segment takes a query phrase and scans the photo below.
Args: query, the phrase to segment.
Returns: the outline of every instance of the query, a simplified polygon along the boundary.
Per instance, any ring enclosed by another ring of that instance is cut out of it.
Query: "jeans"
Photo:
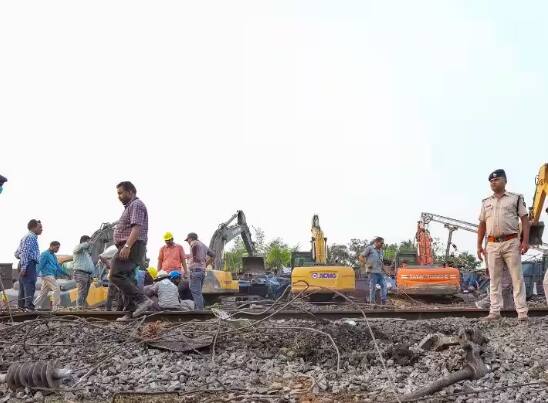
[[[24,276],[20,276],[19,279],[18,307],[22,309],[28,309],[35,310],[34,301],[34,296],[36,288],[37,275],[36,268],[37,262],[31,261],[28,265]]]
[[[78,289],[77,307],[81,309],[87,307],[87,302],[86,302],[90,287],[91,286],[92,278],[91,274],[80,271],[74,271],[74,280],[76,281]]]
[[[370,296],[369,303],[374,304],[376,303],[376,285],[379,284],[381,288],[381,304],[385,304],[387,299],[387,288],[386,281],[382,273],[369,273],[369,288]]]
[[[199,271],[190,270],[190,282],[189,286],[195,305],[195,310],[201,311],[204,310],[204,301],[202,293],[202,288],[205,277],[205,273],[203,270]]]
[[[124,244],[123,243],[118,246],[118,251],[112,259],[110,279],[113,284],[118,288],[124,297],[125,305],[124,310],[130,312],[134,312],[138,305],[146,300],[144,293],[136,284],[135,279],[135,270],[137,266],[142,265],[147,247],[143,241],[136,241],[132,247],[129,256],[127,260],[122,260],[117,256]]]

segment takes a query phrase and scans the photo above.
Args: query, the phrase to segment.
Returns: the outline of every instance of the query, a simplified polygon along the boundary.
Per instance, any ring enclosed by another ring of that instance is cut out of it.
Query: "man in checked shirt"
[[[36,267],[39,261],[40,253],[38,243],[38,236],[41,235],[43,229],[40,220],[31,219],[28,223],[27,227],[29,232],[21,239],[18,249],[15,253],[15,257],[20,260],[18,308],[31,311],[36,310],[33,301],[36,287],[37,275]]]
[[[148,299],[134,281],[134,270],[137,266],[144,267],[148,228],[148,216],[146,206],[136,195],[137,191],[134,185],[127,180],[117,185],[118,197],[125,208],[114,230],[114,242],[118,249],[112,260],[111,267],[110,279],[124,295],[126,316],[118,319],[122,321],[129,320],[134,316],[139,316],[152,306],[152,301]]]

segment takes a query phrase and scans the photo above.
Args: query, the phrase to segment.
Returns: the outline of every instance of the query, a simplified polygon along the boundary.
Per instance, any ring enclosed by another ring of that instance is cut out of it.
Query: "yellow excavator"
[[[318,215],[314,215],[312,221],[312,227],[311,252],[294,252],[292,255],[291,292],[295,294],[299,293],[309,287],[307,291],[312,293],[317,297],[323,296],[324,298],[333,296],[329,289],[335,290],[346,294],[354,292],[356,288],[355,279],[355,274],[353,268],[345,266],[336,266],[328,265],[327,260],[327,240],[319,224],[319,219]]]
[[[536,177],[535,182],[536,187],[532,205],[529,211],[529,218],[531,226],[530,229],[529,241],[530,245],[535,246],[542,245],[542,237],[544,229],[544,223],[540,221],[540,218],[548,190],[548,164],[546,163],[540,167],[539,173]],[[548,214],[548,209],[545,210]]]

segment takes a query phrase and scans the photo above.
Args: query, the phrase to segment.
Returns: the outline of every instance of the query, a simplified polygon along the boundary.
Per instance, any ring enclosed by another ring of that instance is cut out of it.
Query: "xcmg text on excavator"
[[[319,219],[318,215],[314,215],[312,221],[312,227],[311,252],[294,252],[292,256],[291,293],[300,293],[308,287],[307,292],[313,293],[317,297],[321,296],[330,297],[333,293],[329,289],[344,293],[353,293],[356,288],[355,272],[353,268],[345,266],[329,265],[327,262],[327,240],[319,224]]]

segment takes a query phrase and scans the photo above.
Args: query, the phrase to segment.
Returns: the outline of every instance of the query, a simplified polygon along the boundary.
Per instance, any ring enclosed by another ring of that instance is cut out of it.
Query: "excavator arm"
[[[214,233],[210,241],[209,249],[215,254],[214,265],[213,269],[221,270],[223,266],[223,258],[224,248],[226,244],[238,236],[241,236],[245,247],[249,255],[252,256],[255,254],[255,249],[250,230],[246,222],[245,216],[242,210],[238,210],[230,219],[225,222],[220,224],[218,228]]]
[[[542,237],[544,229],[544,223],[540,221],[540,219],[548,190],[548,164],[543,164],[540,168],[539,173],[534,181],[536,186],[532,205],[529,212],[529,219],[531,224],[529,242],[532,245],[542,245]]]
[[[318,215],[313,215],[311,233],[312,231],[312,237],[311,241],[312,245],[312,257],[316,265],[325,265],[327,262],[327,239],[324,235],[319,224],[319,219]]]
[[[102,223],[99,229],[94,232],[91,236],[90,245],[91,243],[90,253],[94,264],[96,264],[99,259],[99,255],[107,248],[114,244],[113,236],[114,234],[114,229],[118,221],[110,223]]]

